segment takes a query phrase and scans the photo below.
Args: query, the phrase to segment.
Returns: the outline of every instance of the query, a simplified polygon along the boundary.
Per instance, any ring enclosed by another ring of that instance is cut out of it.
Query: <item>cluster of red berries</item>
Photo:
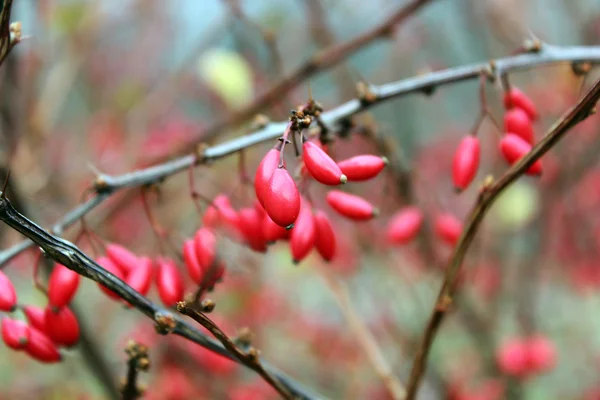
[[[496,356],[497,363],[499,368],[504,374],[520,378],[524,378],[550,370],[555,367],[557,357],[554,345],[549,339],[541,335],[536,335],[526,338],[514,338],[504,343],[498,350]]]
[[[251,247],[255,249],[266,250],[266,244],[282,239],[289,239],[293,261],[297,263],[304,259],[314,247],[325,261],[332,261],[336,252],[336,240],[334,230],[328,216],[321,210],[314,210],[311,202],[301,194],[294,180],[287,170],[283,154],[283,146],[279,144],[267,152],[257,168],[254,183],[257,200],[254,219],[262,222],[262,235],[259,228],[254,228],[253,239],[261,245]],[[387,158],[370,155],[359,155],[337,163],[329,156],[327,146],[308,140],[302,144],[302,176],[306,179],[311,178],[324,185],[335,186],[351,181],[365,181],[378,175],[387,163]],[[357,221],[369,220],[378,214],[377,208],[363,198],[337,190],[330,190],[326,196],[326,201],[336,212],[345,217]],[[242,223],[242,233],[250,230]]]
[[[75,272],[60,264],[56,264],[51,274],[48,285],[48,305],[44,308],[33,306],[18,306],[16,293],[12,283],[5,274],[0,271],[0,311],[13,312],[18,308],[22,311],[26,318],[27,322],[6,316],[2,317],[1,323],[2,339],[7,346],[15,350],[22,350],[31,357],[41,362],[50,363],[59,362],[62,358],[58,347],[71,347],[78,343],[80,332],[79,324],[75,315],[68,307],[76,292],[80,281],[80,276]]]
[[[513,87],[504,94],[504,105],[506,109],[504,117],[504,135],[499,144],[500,152],[509,165],[513,165],[531,150],[535,140],[534,136],[533,123],[538,117],[537,109],[532,100],[517,88]],[[476,176],[480,160],[480,141],[475,135],[464,137],[454,155],[452,167],[452,175],[455,188],[459,191],[466,189]],[[542,163],[538,160],[525,172],[530,175],[540,175],[542,171]]]
[[[408,206],[396,212],[389,220],[386,231],[386,236],[388,243],[396,245],[403,245],[408,243],[414,239],[418,234],[423,224],[423,213],[417,206]],[[454,245],[460,237],[463,229],[463,224],[458,218],[449,213],[442,213],[436,217],[434,225],[434,231],[437,237],[443,242],[449,245]]]

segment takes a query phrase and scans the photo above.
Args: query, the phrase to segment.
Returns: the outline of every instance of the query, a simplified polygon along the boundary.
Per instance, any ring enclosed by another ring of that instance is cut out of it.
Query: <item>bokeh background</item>
[[[169,155],[208,126],[247,104],[321,49],[349,39],[377,25],[406,2],[389,0],[321,0],[241,1],[235,14],[235,2],[211,0],[60,0],[15,0],[13,19],[22,21],[25,38],[0,68],[0,168],[12,170],[11,198],[24,213],[43,226],[49,226],[80,202],[96,171],[119,175]],[[334,222],[340,246],[337,261],[325,265],[316,254],[294,267],[286,242],[274,245],[265,256],[231,243],[226,252],[228,275],[210,296],[218,304],[213,316],[230,334],[249,326],[264,357],[300,381],[331,399],[386,399],[388,394],[342,310],[350,308],[374,338],[395,376],[405,383],[416,347],[442,281],[443,267],[452,249],[429,234],[427,255],[419,243],[394,248],[385,242],[386,223],[397,210],[410,203],[423,210],[429,228],[435,216],[448,211],[462,220],[476,199],[478,184],[458,195],[453,191],[450,170],[454,149],[473,124],[480,109],[477,80],[439,88],[432,96],[409,95],[380,105],[354,119],[357,125],[393,140],[395,154],[401,161],[401,171],[388,170],[372,181],[346,186],[381,208],[378,219],[357,225],[335,215],[324,202],[325,189],[314,184],[310,191],[317,207],[326,210]],[[593,117],[577,127],[545,158],[546,174],[541,178],[524,177],[503,194],[484,223],[464,263],[465,276],[456,312],[446,321],[434,345],[420,398],[600,399],[600,172],[597,155],[600,148],[598,117]],[[285,120],[290,109],[307,101],[309,91],[327,110],[355,97],[358,80],[381,84],[441,69],[513,54],[526,39],[536,38],[556,46],[597,45],[600,34],[600,0],[432,0],[385,40],[376,40],[332,69],[320,72],[262,111],[273,120]],[[157,336],[149,320],[102,295],[94,282],[84,281],[74,303],[88,342],[68,351],[62,364],[47,366],[0,346],[0,399],[110,399],[110,391],[98,372],[104,365],[116,383],[126,373],[124,345],[131,336],[149,345],[152,368],[140,378],[148,387],[148,399],[269,399],[277,396],[250,371],[187,344],[181,338]],[[141,202],[139,189],[118,193],[85,218],[88,226],[102,239],[123,244],[137,253],[156,257],[160,251]],[[510,81],[525,91],[538,105],[542,118],[534,125],[537,139],[576,101],[581,90],[598,75],[593,70],[584,82],[567,63],[511,74]],[[508,339],[538,333],[550,339],[556,351],[556,367],[540,375],[520,381],[504,376],[495,363],[496,352]],[[200,226],[200,217],[189,194],[188,174],[180,173],[161,185],[160,197],[150,197],[153,213],[178,246]],[[253,187],[242,183],[237,155],[195,169],[195,187],[207,199],[225,191],[237,208],[253,204]],[[46,305],[44,295],[33,288],[31,276],[37,253],[31,250],[3,267],[17,285],[20,304]],[[483,145],[478,183],[488,174],[499,176],[507,167],[497,151],[499,131],[487,121],[479,132]],[[331,146],[335,158],[378,151],[377,143],[358,133]],[[245,151],[245,170],[250,176],[272,142]],[[498,120],[502,120],[501,87],[490,83],[486,91],[490,108]],[[251,132],[250,123],[220,131],[214,144]],[[395,185],[398,172],[410,177],[412,195],[407,199]],[[21,241],[20,235],[0,225],[2,248]],[[331,282],[338,282],[348,295],[348,303],[339,303],[340,293]],[[79,243],[91,256],[97,251],[84,240]],[[78,232],[77,225],[64,235],[73,240]],[[155,289],[149,296],[159,302]]]

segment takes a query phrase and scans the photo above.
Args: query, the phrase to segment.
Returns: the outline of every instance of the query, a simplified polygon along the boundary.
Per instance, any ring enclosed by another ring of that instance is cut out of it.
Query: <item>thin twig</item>
[[[122,400],[134,400],[140,398],[144,392],[137,383],[138,372],[143,371],[147,371],[150,365],[147,346],[143,345],[131,340],[127,345],[125,351],[129,357],[127,362],[128,368],[127,376],[122,389]]]
[[[468,249],[474,238],[485,215],[493,203],[502,192],[519,177],[537,160],[556,144],[567,132],[594,112],[594,108],[600,96],[600,80],[598,80],[582,99],[566,114],[556,122],[541,141],[524,157],[517,163],[507,170],[500,179],[482,188],[478,199],[467,219],[466,225],[447,266],[444,280],[423,335],[412,368],[407,389],[407,400],[414,400],[425,371],[429,352],[443,320],[453,303],[456,290],[460,267]]]
[[[321,114],[320,118],[328,127],[343,128],[351,117],[372,107],[398,97],[413,93],[430,93],[437,87],[479,78],[482,70],[491,69],[496,73],[490,76],[501,76],[514,71],[529,69],[544,65],[567,62],[571,63],[587,61],[595,64],[600,63],[600,46],[558,47],[544,44],[539,52],[523,54],[499,59],[492,62],[475,64],[443,70],[378,86],[373,85],[369,87],[372,97],[371,103],[354,99]],[[113,193],[122,189],[136,187],[156,183],[170,176],[185,170],[191,166],[203,164],[234,154],[243,149],[280,137],[289,121],[269,123],[250,134],[204,149],[200,155],[194,153],[147,168],[116,176],[102,174],[96,180],[94,185],[97,195],[71,211],[52,227],[52,231],[59,234],[104,201]],[[0,253],[0,268],[14,257],[33,245],[30,241],[23,241]]]
[[[179,302],[176,309],[183,314],[189,316],[205,328],[232,354],[243,364],[255,371],[285,399],[293,399],[294,397],[284,385],[275,377],[270,374],[263,366],[260,359],[258,350],[251,346],[246,352],[239,348],[214,322],[203,313],[192,306],[185,302]]]

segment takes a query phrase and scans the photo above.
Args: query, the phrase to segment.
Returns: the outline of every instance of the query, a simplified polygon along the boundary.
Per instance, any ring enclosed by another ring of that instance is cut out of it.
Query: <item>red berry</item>
[[[538,116],[537,108],[531,99],[520,90],[516,87],[512,87],[510,91],[504,93],[504,105],[506,109],[510,109],[516,107],[524,110],[528,115],[531,120],[537,120]]]
[[[24,349],[29,356],[41,362],[48,363],[53,363],[61,361],[62,358],[56,346],[46,334],[30,326],[30,335],[28,343]]]
[[[122,270],[123,274],[127,274],[131,271],[137,268],[139,262],[139,258],[134,254],[130,251],[124,247],[116,244],[108,244],[106,247],[106,255],[110,258],[112,262]]]
[[[174,306],[177,302],[182,300],[184,295],[184,283],[181,274],[174,261],[166,258],[158,258],[157,261],[158,270],[156,280],[159,295],[163,303],[168,307]]]
[[[464,137],[455,153],[452,166],[452,173],[454,185],[457,190],[461,191],[467,188],[474,178],[476,176],[480,160],[480,143],[478,138],[474,136],[468,136]]]
[[[139,258],[138,266],[128,274],[125,278],[125,282],[131,287],[139,293],[145,296],[148,292],[150,288],[153,278],[153,261],[146,257]]]
[[[504,116],[504,126],[505,132],[511,132],[519,136],[529,144],[534,144],[534,133],[532,121],[526,112],[520,108],[512,108],[514,109],[507,110]]]
[[[46,329],[45,324],[45,310],[39,307],[33,306],[24,306],[22,309],[31,327],[35,328],[40,331],[45,332]]]
[[[499,368],[504,374],[519,377],[524,377],[528,372],[528,357],[526,344],[521,339],[511,339],[503,344],[498,350],[496,356],[496,360]]]
[[[294,263],[298,263],[307,256],[315,245],[316,235],[316,228],[310,205],[307,201],[303,200],[299,216],[291,232],[290,241],[290,245],[293,261]]]
[[[528,353],[528,365],[531,372],[543,372],[554,368],[556,364],[556,352],[554,344],[547,338],[541,335],[537,335],[528,339],[526,342]]]
[[[254,183],[256,195],[260,203],[264,205],[264,197],[265,193],[268,189],[268,184],[270,179],[278,165],[280,160],[281,153],[278,149],[274,148],[269,150],[260,163],[257,168],[255,175]]]
[[[378,211],[372,204],[360,197],[337,190],[332,190],[327,194],[326,199],[329,205],[340,214],[348,218],[359,221],[369,220],[378,215]]]
[[[325,261],[329,262],[334,258],[336,251],[336,236],[333,227],[326,214],[321,210],[317,210],[314,216],[314,218],[316,229],[316,235],[315,246],[318,252]]]
[[[17,297],[16,292],[14,286],[11,281],[8,277],[4,272],[0,270],[0,311],[12,312],[15,308],[17,303]]]
[[[290,231],[278,225],[266,214],[263,218],[262,229],[264,238],[267,243],[272,243],[276,241],[289,238]]]
[[[519,136],[512,133],[507,133],[500,142],[500,149],[505,159],[509,165],[515,164],[531,150],[531,145],[525,141]],[[540,175],[542,172],[542,165],[540,160],[537,160],[525,173],[529,175]]]
[[[393,215],[388,224],[386,232],[387,239],[389,243],[400,245],[406,244],[415,238],[419,232],[423,223],[423,213],[416,207],[411,206],[402,209]]]
[[[211,205],[209,206],[208,206],[203,215],[202,220],[203,226],[209,228],[217,228],[220,221],[220,217],[219,212],[215,206]]]
[[[265,209],[270,218],[278,225],[288,228],[296,221],[300,211],[300,194],[293,179],[285,168],[277,168],[273,173],[268,185],[266,192],[265,190],[264,205]]]
[[[79,285],[80,279],[80,275],[61,264],[56,263],[50,276],[48,286],[48,294],[49,304],[57,308],[60,308],[67,305],[75,295]]]
[[[254,206],[253,208],[244,208],[239,211],[240,229],[244,236],[245,240],[252,250],[263,253],[267,250],[266,242],[263,234],[262,225],[263,217]]]
[[[435,231],[438,237],[445,242],[453,246],[459,239],[462,233],[463,227],[462,222],[454,216],[450,214],[446,213],[438,216],[435,222]]]
[[[203,266],[200,263],[197,254],[195,242],[192,238],[184,242],[183,250],[183,254],[184,262],[187,268],[189,275],[195,283],[199,284],[201,283],[204,270]]]
[[[121,280],[125,280],[125,275],[122,270],[122,269],[118,267],[116,263],[113,262],[110,258],[101,256],[95,261],[107,271],[111,273]],[[120,299],[120,296],[116,293],[109,289],[105,286],[99,283],[98,284],[99,288],[108,296],[113,299],[118,300]]]
[[[217,208],[219,215],[219,226],[222,227],[227,235],[236,240],[241,240],[242,236],[241,232],[239,230],[239,217],[236,211],[232,206],[228,197],[224,194],[220,194],[213,199],[213,205]]]
[[[335,186],[347,182],[347,177],[342,172],[340,168],[330,156],[317,145],[312,142],[308,141],[303,144],[303,152],[302,156],[304,164],[315,180],[326,185]]]
[[[45,322],[46,330],[45,332],[52,341],[58,345],[63,346],[70,347],[76,344],[79,340],[80,330],[78,322],[75,315],[67,306],[56,310],[49,306],[45,309]]]
[[[346,176],[348,181],[362,181],[370,179],[378,175],[388,163],[387,158],[373,155],[360,155],[339,162],[337,163],[340,168],[342,173]]]
[[[23,349],[27,346],[30,336],[30,327],[23,321],[17,320],[5,317],[0,320],[2,338],[5,344],[10,348],[17,350]]]
[[[216,237],[214,233],[210,229],[206,228],[200,228],[196,233],[194,239],[195,244],[196,248],[196,254],[198,258],[198,262],[204,271],[211,267],[215,259],[216,249]]]

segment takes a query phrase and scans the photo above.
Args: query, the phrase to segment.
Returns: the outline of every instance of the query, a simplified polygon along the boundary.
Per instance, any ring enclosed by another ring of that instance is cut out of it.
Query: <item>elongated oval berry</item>
[[[165,306],[170,307],[176,305],[177,302],[182,300],[184,296],[184,282],[180,272],[176,264],[173,260],[164,258],[158,258],[157,261],[158,270],[156,280],[159,296]]]
[[[511,87],[510,91],[504,93],[504,105],[506,109],[510,109],[514,107],[519,108],[526,112],[531,120],[533,121],[537,120],[538,116],[537,108],[531,99],[519,89],[515,87]]]
[[[125,275],[122,269],[108,257],[101,256],[97,258],[96,262],[107,271],[114,275],[118,278],[125,281]],[[99,288],[109,297],[116,300],[120,299],[119,295],[100,283],[98,283]]]
[[[395,213],[390,220],[387,226],[386,233],[386,237],[389,243],[399,245],[405,244],[413,240],[419,232],[423,223],[423,215],[419,208],[412,206],[401,209]]]
[[[259,202],[264,205],[264,199],[265,191],[268,190],[268,183],[273,173],[279,164],[281,153],[278,149],[274,148],[269,150],[263,158],[258,166],[255,174],[254,183],[256,195]]]
[[[379,211],[370,203],[361,197],[343,192],[338,190],[332,190],[327,194],[326,199],[329,205],[340,214],[348,218],[359,221],[369,220],[378,215]]]
[[[48,363],[53,363],[61,361],[62,357],[57,347],[45,333],[30,326],[30,333],[29,340],[24,349],[29,356],[41,362]]]
[[[14,286],[12,282],[4,272],[0,270],[0,311],[12,312],[15,308],[17,303],[17,297],[16,292]]]
[[[452,175],[455,188],[459,191],[466,189],[476,176],[480,160],[480,143],[478,138],[474,136],[465,136],[462,140],[455,153],[452,166]]]
[[[5,317],[0,320],[2,338],[5,344],[10,348],[17,350],[25,348],[29,342],[30,334],[30,328],[24,321],[12,319],[7,317]]]
[[[139,262],[139,258],[134,254],[123,246],[116,244],[108,244],[105,249],[107,257],[111,259],[112,262],[122,270],[123,274],[127,274],[131,271],[137,268]]]
[[[263,217],[262,228],[263,236],[266,243],[269,244],[274,242],[278,240],[283,240],[289,238],[290,231],[281,226],[277,225],[267,214]]]
[[[147,257],[140,257],[139,259],[138,266],[128,274],[125,278],[125,282],[132,288],[141,294],[145,296],[148,292],[150,288],[153,278],[154,269],[152,260]]]
[[[25,306],[21,308],[25,316],[30,326],[39,330],[43,332],[46,330],[45,323],[45,311],[43,308],[34,306]]]
[[[531,372],[539,373],[550,370],[556,366],[556,350],[554,344],[547,338],[541,335],[536,335],[526,340],[528,356],[528,366]]]
[[[335,257],[337,241],[334,229],[327,215],[321,210],[317,210],[314,216],[316,231],[316,235],[315,246],[318,252],[325,261],[329,262]]]
[[[316,238],[316,228],[310,204],[306,200],[302,200],[302,206],[297,220],[291,231],[290,242],[290,246],[293,262],[297,264],[308,255],[314,246]]]
[[[300,211],[300,195],[296,185],[293,179],[285,168],[277,168],[274,172],[269,182],[267,191],[265,191],[264,204],[264,208],[271,219],[277,224],[283,227],[287,228],[295,223]]]
[[[60,346],[70,347],[75,345],[79,341],[80,331],[79,325],[75,315],[67,306],[56,310],[49,306],[45,311],[45,322],[46,330],[45,332],[54,343]]]
[[[244,208],[239,211],[240,228],[248,245],[252,250],[263,253],[267,251],[266,241],[263,234],[262,225],[263,219],[255,207],[250,208]]]
[[[219,216],[219,226],[224,229],[225,233],[234,240],[241,240],[243,236],[239,229],[239,216],[237,212],[233,207],[228,197],[224,194],[220,194],[213,199],[213,204],[217,209]]]
[[[521,340],[515,338],[503,343],[496,353],[496,361],[500,371],[507,375],[518,377],[524,377],[528,372],[528,357],[526,344]]]
[[[373,178],[379,174],[388,163],[387,157],[381,157],[373,155],[358,155],[337,163],[344,175],[346,175],[348,181],[364,181]]]
[[[56,263],[50,276],[48,286],[48,296],[49,304],[57,308],[60,308],[69,304],[76,293],[80,282],[80,275],[61,264]]]
[[[446,213],[438,216],[435,222],[435,231],[438,237],[443,241],[453,246],[458,240],[462,234],[463,226],[461,221],[453,215],[448,213]]]
[[[519,136],[512,133],[507,133],[502,139],[500,143],[500,149],[503,156],[510,166],[511,165],[515,164],[531,150],[531,145],[525,141]],[[542,172],[542,165],[539,159],[525,172],[529,175],[540,175]]]
[[[529,144],[534,144],[534,133],[532,121],[526,112],[520,108],[512,108],[514,109],[507,110],[504,116],[504,126],[505,132],[510,132],[519,136]]]
[[[188,273],[192,280],[197,284],[201,283],[204,270],[203,266],[200,263],[197,254],[195,242],[192,238],[184,242],[183,249],[183,254],[184,262],[186,266]]]
[[[204,227],[211,228],[217,228],[220,221],[220,217],[219,212],[215,206],[211,204],[206,209],[202,217],[202,223]]]
[[[198,258],[198,262],[204,271],[211,267],[215,259],[216,251],[216,237],[214,233],[210,229],[206,228],[201,228],[195,233],[194,240],[196,248],[196,254]]]
[[[323,184],[332,186],[336,186],[347,182],[347,177],[342,172],[340,168],[330,156],[317,145],[307,140],[303,145],[303,152],[302,156],[304,164],[314,179]]]

